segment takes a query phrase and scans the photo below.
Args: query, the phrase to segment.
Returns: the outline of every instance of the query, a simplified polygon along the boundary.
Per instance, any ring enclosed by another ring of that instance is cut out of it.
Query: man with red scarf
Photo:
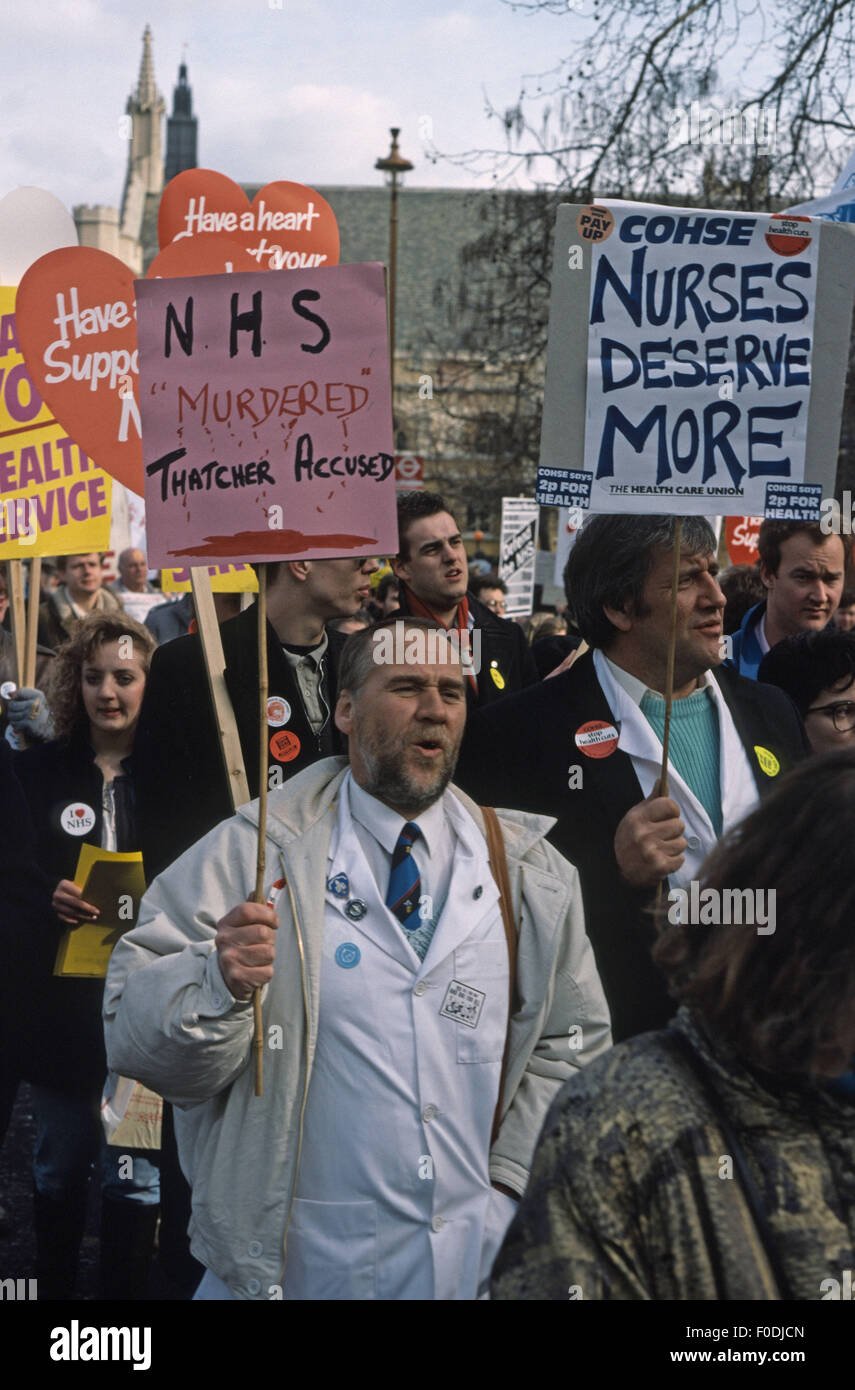
[[[461,632],[461,648],[465,653],[467,642],[474,662],[468,673],[467,694],[469,709],[483,706],[538,681],[537,669],[521,628],[512,621],[497,617],[489,608],[468,592],[468,563],[461,533],[442,496],[429,492],[407,492],[398,498],[399,552],[392,564],[400,586],[400,608],[390,617],[417,616],[437,620],[447,628]]]

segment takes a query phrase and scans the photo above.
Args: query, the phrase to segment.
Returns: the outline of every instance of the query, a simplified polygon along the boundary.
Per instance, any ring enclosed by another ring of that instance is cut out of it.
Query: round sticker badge
[[[280,762],[289,762],[293,760],[300,754],[301,744],[299,737],[291,731],[283,729],[271,737],[269,745],[272,755]]]
[[[351,969],[358,965],[361,958],[361,951],[355,943],[347,942],[339,945],[336,950],[334,959],[339,966],[344,969]]]
[[[597,205],[589,205],[582,208],[577,218],[577,231],[584,240],[591,242],[598,242],[606,240],[610,235],[614,226],[614,216],[608,208]]]
[[[504,676],[498,668],[497,662],[492,661],[490,667],[490,675],[494,684],[499,690],[503,690],[506,684]]]
[[[15,695],[17,689],[16,682],[9,680],[4,682],[0,686],[0,697],[5,700],[11,699],[11,697]]]
[[[81,836],[88,834],[93,828],[95,824],[95,813],[91,807],[84,803],[77,803],[73,802],[64,808],[60,815],[60,823],[64,831],[70,835]]]
[[[754,748],[760,767],[767,776],[772,777],[776,776],[780,770],[780,762],[770,751],[756,744]]]
[[[278,695],[268,698],[267,705],[267,721],[269,726],[278,728],[288,723],[291,717],[291,708],[289,702]]]
[[[600,720],[593,720],[582,724],[576,731],[574,737],[575,744],[585,756],[597,759],[604,758],[614,753],[618,746],[619,734],[614,725]]]
[[[772,251],[779,255],[787,257],[798,255],[807,249],[812,239],[811,222],[810,217],[803,215],[790,215],[780,213],[771,215],[765,240]]]

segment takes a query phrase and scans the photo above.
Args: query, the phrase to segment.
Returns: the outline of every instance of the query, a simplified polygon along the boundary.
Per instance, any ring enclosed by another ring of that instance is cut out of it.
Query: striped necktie
[[[405,823],[394,847],[390,877],[385,904],[406,930],[412,930],[422,925],[418,914],[421,882],[418,867],[412,853],[413,844],[422,833],[415,823]]]

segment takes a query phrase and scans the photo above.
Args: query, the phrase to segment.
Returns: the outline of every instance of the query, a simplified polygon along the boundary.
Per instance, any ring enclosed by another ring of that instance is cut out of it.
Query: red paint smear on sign
[[[337,533],[323,534],[307,534],[294,530],[264,530],[260,532],[242,532],[232,535],[205,537],[205,544],[169,551],[170,555],[177,556],[222,557],[271,552],[287,555],[301,554],[310,549],[335,549],[351,550],[357,547],[376,544],[376,537],[358,536]]]

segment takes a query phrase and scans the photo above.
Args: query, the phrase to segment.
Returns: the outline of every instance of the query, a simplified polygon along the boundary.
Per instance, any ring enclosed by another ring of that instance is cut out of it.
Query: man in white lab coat
[[[510,1020],[508,943],[478,807],[449,784],[467,715],[460,655],[439,625],[407,617],[352,635],[342,658],[336,724],[349,739],[349,759],[328,759],[307,769],[270,796],[267,825],[267,906],[248,903],[254,880],[257,804],[252,802],[190,849],[155,881],[143,900],[137,925],[114,951],[105,994],[105,1028],[111,1068],[142,1080],[175,1103],[179,1154],[193,1189],[192,1251],[207,1269],[197,1298],[472,1299],[479,1294],[526,1182],[531,1156],[550,1102],[573,1070],[610,1046],[608,1012],[585,930],[577,872],[544,840],[551,821],[527,814],[501,814],[518,951]],[[264,1097],[252,1094],[252,988],[263,989]],[[507,1059],[500,1114],[496,1110],[504,1055]]]

